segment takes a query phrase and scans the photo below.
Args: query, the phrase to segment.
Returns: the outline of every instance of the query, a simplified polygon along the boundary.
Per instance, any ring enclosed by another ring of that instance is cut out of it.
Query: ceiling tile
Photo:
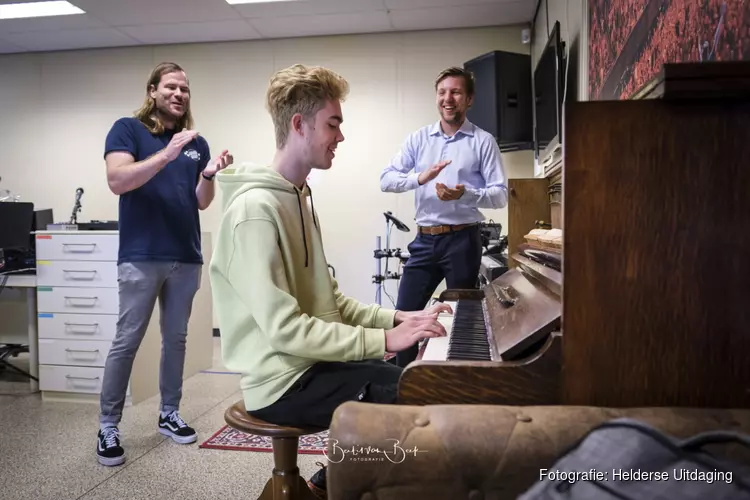
[[[530,4],[534,7],[536,0],[383,0],[386,6],[390,10],[408,10],[422,8],[440,8],[450,6],[458,6],[463,7],[482,4],[496,4],[509,3],[523,1]]]
[[[253,25],[264,37],[276,38],[325,35],[334,33],[338,34],[369,33],[387,31],[393,31],[386,12],[373,12],[371,13],[357,13],[308,16],[296,16],[273,18],[258,20],[250,20]]]
[[[398,31],[432,29],[459,28],[486,26],[508,25],[528,22],[532,21],[534,6],[525,2],[516,2],[503,4],[483,4],[458,7],[447,7],[431,9],[393,10],[389,12],[389,17],[394,28]]]
[[[160,44],[205,42],[254,39],[262,37],[246,20],[238,19],[235,20],[194,23],[155,24],[119,27],[119,30],[139,41],[146,44]]]
[[[266,38],[281,38],[386,32],[504,25],[530,22],[537,0],[301,0],[232,5],[223,0],[68,0],[87,13],[80,15],[11,20],[0,20],[0,52],[31,51],[126,46],[141,44],[177,44],[195,42],[212,42]],[[25,0],[0,0],[4,4]]]
[[[244,17],[251,18],[267,18],[293,16],[327,14],[340,14],[356,12],[386,11],[384,0],[296,0],[288,1],[244,4],[233,5],[234,9]]]
[[[45,31],[39,32],[15,33],[3,35],[4,39],[11,43],[25,48],[32,51],[43,51],[64,50],[82,48],[93,48],[135,45],[139,43],[114,28],[97,28],[93,29],[56,31],[50,32]]]
[[[75,15],[47,17],[16,19],[4,19],[0,20],[0,33],[15,33],[31,31],[51,31],[81,29],[107,27],[107,25],[92,16],[85,14],[80,15]]]
[[[224,0],[68,0],[93,16],[113,26],[125,26],[149,24],[196,22],[224,20],[240,18],[239,14]]]

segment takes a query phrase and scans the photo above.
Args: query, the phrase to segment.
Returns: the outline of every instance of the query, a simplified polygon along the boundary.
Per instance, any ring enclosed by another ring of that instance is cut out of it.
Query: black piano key
[[[460,347],[455,349],[451,349],[447,352],[459,354],[460,353],[474,354],[475,353],[486,353],[490,352],[489,349],[485,349],[479,348],[473,349],[469,347]]]
[[[453,360],[478,361],[491,361],[491,358],[489,354],[485,355],[472,355],[459,354],[455,355],[451,355],[448,359]]]
[[[475,349],[483,349],[488,350],[488,347],[481,345],[481,339],[478,339],[472,342],[467,342],[461,341],[449,342],[449,346],[456,348]]]
[[[491,355],[484,316],[482,302],[477,300],[459,300],[454,311],[454,319],[451,329],[451,336],[447,353],[447,360],[491,361]]]

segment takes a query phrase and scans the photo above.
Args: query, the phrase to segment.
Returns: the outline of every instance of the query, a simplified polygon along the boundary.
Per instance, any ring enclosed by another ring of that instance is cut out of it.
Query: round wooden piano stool
[[[225,411],[225,420],[230,427],[246,433],[270,437],[272,441],[274,460],[274,466],[271,477],[264,488],[259,500],[316,500],[315,496],[309,489],[305,480],[300,476],[297,461],[299,437],[320,432],[325,429],[311,428],[300,428],[275,425],[253,417],[247,413],[243,400],[239,400]]]

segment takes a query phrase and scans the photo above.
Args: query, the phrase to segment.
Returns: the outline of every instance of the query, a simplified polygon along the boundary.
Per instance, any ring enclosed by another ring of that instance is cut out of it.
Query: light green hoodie
[[[220,329],[223,361],[227,369],[242,373],[241,383],[246,409],[251,410],[263,408],[275,402],[309,368],[318,361],[346,361],[383,358],[385,351],[385,329],[393,328],[395,311],[382,309],[377,305],[364,305],[341,294],[330,274],[309,188],[299,189],[268,166],[243,166],[222,171],[215,177],[223,192],[223,212],[216,245],[209,268],[213,298]]]

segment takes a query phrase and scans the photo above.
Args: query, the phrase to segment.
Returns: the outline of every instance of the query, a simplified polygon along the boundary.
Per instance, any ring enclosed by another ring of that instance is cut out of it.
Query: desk
[[[27,331],[29,351],[29,373],[35,378],[39,379],[38,344],[37,311],[36,281],[37,283],[36,275],[0,275],[0,285],[5,281],[4,288],[25,288],[27,305]],[[38,380],[30,379],[31,390],[36,393],[39,389]]]

